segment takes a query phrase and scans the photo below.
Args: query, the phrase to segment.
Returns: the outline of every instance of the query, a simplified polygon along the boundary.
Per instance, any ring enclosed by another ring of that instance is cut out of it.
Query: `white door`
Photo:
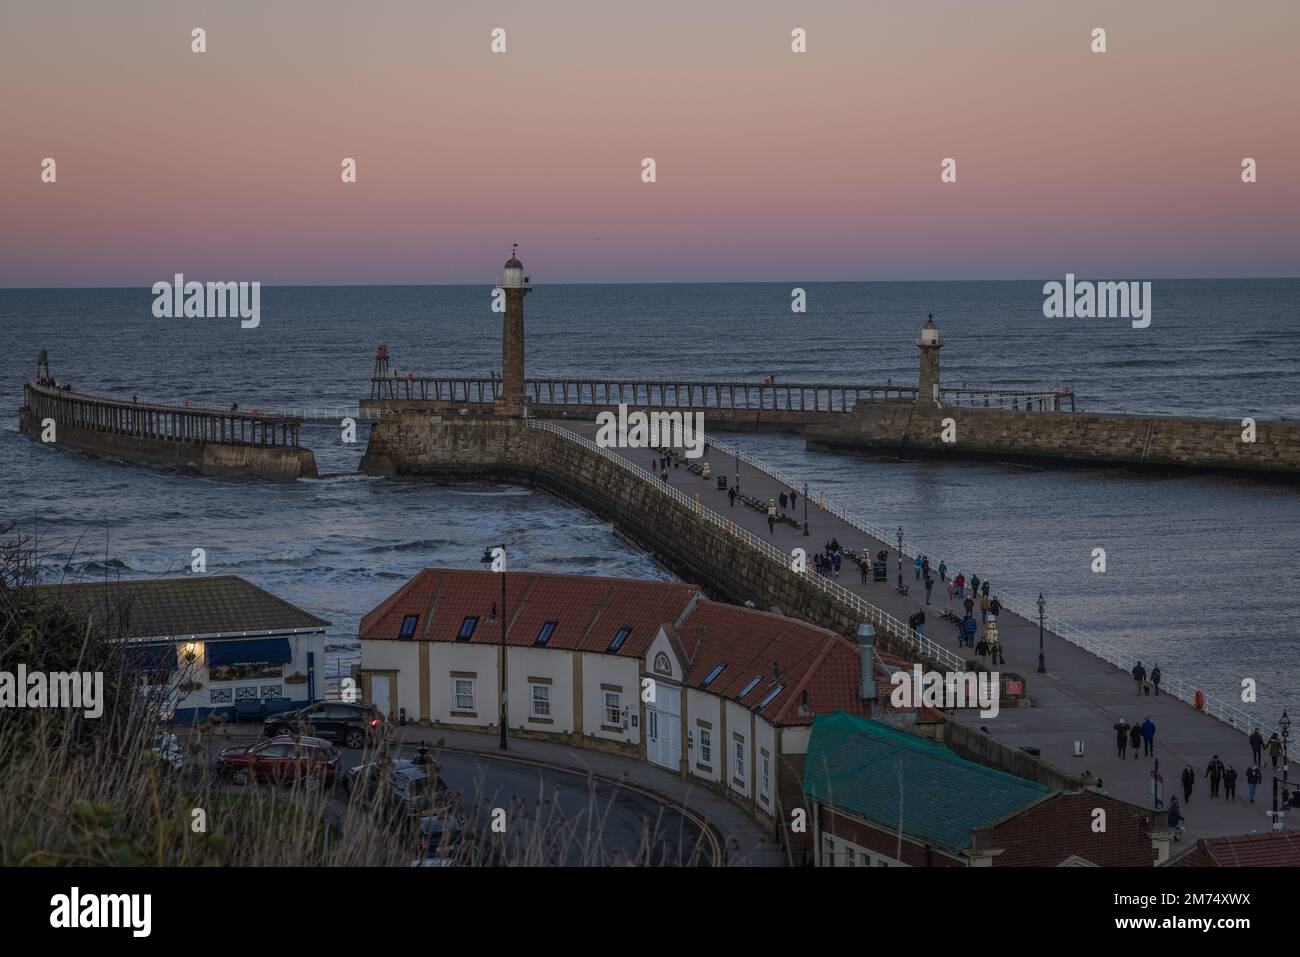
[[[647,707],[647,756],[650,761],[676,773],[680,771],[681,746],[680,727],[680,689],[658,681],[656,686],[655,701]]]
[[[392,676],[375,674],[371,676],[371,701],[386,718],[390,718],[390,684]]]

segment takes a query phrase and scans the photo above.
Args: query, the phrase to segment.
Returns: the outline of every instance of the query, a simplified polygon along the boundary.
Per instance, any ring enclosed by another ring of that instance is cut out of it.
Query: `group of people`
[[[1134,758],[1153,755],[1153,744],[1156,728],[1149,716],[1140,724],[1135,722],[1131,724],[1123,719],[1114,725],[1118,755],[1121,760],[1126,759],[1130,748]]]
[[[53,388],[63,391],[71,391],[71,386],[69,382],[59,386],[53,376],[37,378],[37,386]]]
[[[1137,696],[1150,695],[1154,689],[1155,696],[1159,696],[1159,688],[1162,675],[1157,663],[1149,674],[1149,683],[1147,671],[1139,660],[1130,672],[1135,682]]]
[[[836,578],[840,576],[841,565],[844,559],[844,551],[834,536],[830,541],[826,542],[821,552],[814,555],[813,560],[814,569],[817,574]]]

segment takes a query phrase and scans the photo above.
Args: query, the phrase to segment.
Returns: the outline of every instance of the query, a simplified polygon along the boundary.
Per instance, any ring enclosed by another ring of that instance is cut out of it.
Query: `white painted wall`
[[[497,646],[449,642],[430,642],[429,666],[430,720],[452,725],[484,726],[497,724],[499,715],[499,688],[497,670]],[[476,717],[454,715],[454,682],[452,672],[476,673],[474,691],[475,695],[474,706]],[[413,712],[408,707],[408,716]]]
[[[574,728],[572,653],[564,650],[526,647],[510,647],[508,651],[508,703],[511,727],[547,733],[569,734]],[[550,678],[550,724],[532,718],[532,693],[528,677]]]
[[[751,795],[754,776],[754,758],[756,754],[751,747],[750,712],[745,708],[728,699],[725,703],[726,713],[726,764],[722,771],[723,779],[731,790],[747,797]],[[735,734],[740,734],[743,744],[744,762],[743,775],[738,784],[735,775]]]
[[[601,739],[637,744],[641,738],[641,727],[631,728],[630,716],[640,713],[640,659],[601,654],[582,653],[583,733]],[[621,686],[620,704],[628,716],[627,727],[616,732],[604,729],[603,723],[605,699],[601,684]]]
[[[715,782],[722,780],[723,763],[725,759],[725,750],[722,746],[721,700],[718,696],[688,687],[685,691],[686,706],[688,717],[688,730],[691,736],[691,747],[689,751],[689,773],[703,780]],[[697,720],[702,720],[711,724],[712,752],[710,770],[706,770],[700,766],[700,730]]]

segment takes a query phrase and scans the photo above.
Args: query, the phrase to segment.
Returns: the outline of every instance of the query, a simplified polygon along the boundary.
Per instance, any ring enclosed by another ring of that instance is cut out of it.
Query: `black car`
[[[362,748],[369,737],[380,730],[383,718],[377,708],[368,704],[327,701],[320,702],[297,711],[282,713],[266,720],[264,730],[267,736],[290,734],[307,734],[339,742],[350,748]]]

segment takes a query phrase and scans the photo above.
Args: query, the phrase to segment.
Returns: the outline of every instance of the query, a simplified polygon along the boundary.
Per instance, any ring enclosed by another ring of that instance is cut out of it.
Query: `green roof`
[[[943,745],[875,721],[837,712],[815,718],[804,766],[804,791],[819,803],[878,824],[890,831],[899,829],[901,768],[902,830],[906,835],[946,849],[961,850],[971,846],[971,829],[989,825],[1036,802],[1053,791],[1047,786],[963,759]]]
[[[192,635],[236,635],[251,633],[325,629],[331,624],[277,597],[240,577],[195,575],[185,577],[127,581],[123,580],[41,586],[36,591],[41,599],[56,603],[79,615],[89,617],[93,628],[109,628],[116,636],[118,620],[122,620],[121,636],[128,638],[182,637]]]

